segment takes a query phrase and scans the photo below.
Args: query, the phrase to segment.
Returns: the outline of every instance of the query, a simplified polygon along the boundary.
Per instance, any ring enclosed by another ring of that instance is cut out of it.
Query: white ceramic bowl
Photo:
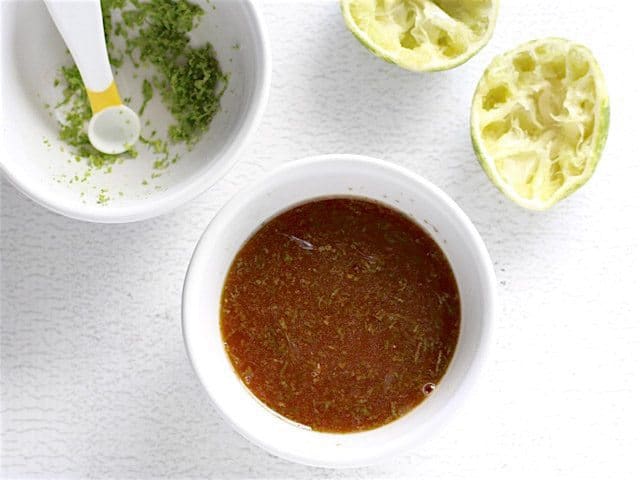
[[[197,374],[221,415],[242,435],[272,453],[295,462],[318,466],[333,467],[359,466],[376,462],[407,449],[433,435],[435,427],[452,412],[460,400],[464,397],[484,355],[495,302],[495,279],[491,261],[481,238],[469,219],[453,201],[440,190],[419,176],[392,164],[365,157],[349,155],[329,155],[290,163],[272,172],[259,182],[238,194],[222,208],[207,228],[196,249],[187,273],[183,293],[183,332],[188,353]],[[371,431],[349,434],[333,434],[316,432],[285,419],[268,408],[252,395],[236,374],[226,354],[220,333],[219,320],[221,293],[227,272],[238,250],[263,223],[288,208],[312,199],[333,196],[359,196],[379,201],[410,215],[431,234],[445,252],[455,273],[461,297],[462,317],[460,337],[452,363],[435,393],[408,414],[389,424]]]
[[[94,171],[86,182],[70,181],[77,175],[81,178],[87,169],[86,164],[68,160],[72,157],[59,139],[56,113],[50,116],[44,104],[54,104],[60,100],[60,92],[52,84],[59,66],[72,64],[61,38],[47,12],[43,2],[10,0],[0,2],[0,32],[1,112],[0,167],[11,182],[30,198],[52,210],[70,217],[97,222],[128,222],[152,217],[166,212],[201,194],[219,180],[236,161],[239,150],[253,131],[266,105],[271,69],[270,53],[263,23],[253,3],[248,0],[215,0],[215,11],[206,0],[195,0],[206,12],[192,37],[195,44],[211,41],[223,70],[230,74],[229,86],[222,98],[220,111],[214,118],[208,131],[192,151],[182,153],[182,158],[156,178],[152,178],[153,156],[141,153],[139,157],[114,166],[112,172]],[[116,77],[122,97],[132,96],[131,107],[137,110],[141,103],[140,78],[145,72],[138,71],[138,80],[133,78],[134,71],[123,68]],[[160,133],[173,121],[155,94],[146,111]],[[102,188],[110,199],[106,204],[97,204],[97,198]]]

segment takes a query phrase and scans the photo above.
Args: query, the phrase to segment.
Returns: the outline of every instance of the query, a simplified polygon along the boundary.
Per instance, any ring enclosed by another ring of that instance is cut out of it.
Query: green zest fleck
[[[97,203],[101,205],[104,205],[108,203],[111,199],[107,194],[108,191],[105,189],[101,189],[97,198]]]
[[[139,111],[139,115],[142,116],[146,107],[147,103],[150,101],[153,96],[153,89],[151,84],[146,78],[143,82],[142,88],[143,102],[141,106]]]

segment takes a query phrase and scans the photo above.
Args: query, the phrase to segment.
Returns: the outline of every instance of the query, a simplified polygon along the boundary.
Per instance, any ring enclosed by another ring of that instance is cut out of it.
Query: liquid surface
[[[444,253],[425,231],[406,216],[380,204],[353,198],[333,198],[306,203],[283,213],[268,222],[250,238],[234,259],[224,286],[221,310],[221,329],[227,352],[238,375],[256,397],[283,416],[319,431],[348,432],[371,429],[389,422],[408,412],[427,397],[444,374],[454,353],[460,326],[460,302],[454,275]]]

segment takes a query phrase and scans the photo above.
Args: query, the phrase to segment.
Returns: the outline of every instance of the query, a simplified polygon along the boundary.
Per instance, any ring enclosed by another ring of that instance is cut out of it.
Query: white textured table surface
[[[495,36],[489,46],[467,64],[446,74],[422,75],[408,73],[372,57],[346,32],[336,3],[266,2],[264,10],[272,41],[274,68],[270,103],[260,128],[231,174],[208,193],[168,216],[132,225],[92,225],[57,216],[27,200],[3,180],[1,186],[1,391],[1,475],[6,478],[290,478],[445,478],[512,477],[638,478],[640,379],[640,216],[638,118],[640,99],[635,1],[504,1]],[[196,241],[215,212],[235,191],[276,165],[308,155],[331,152],[360,153],[394,161],[423,174],[450,194],[471,217],[488,245],[498,275],[500,302],[490,356],[473,396],[433,441],[387,463],[359,470],[336,471],[308,468],[273,458],[237,435],[214,411],[188,363],[180,334],[180,298],[183,276]],[[548,213],[529,213],[509,203],[492,187],[475,160],[468,136],[469,103],[477,79],[492,56],[531,38],[562,35],[590,45],[607,76],[613,115],[609,141],[597,173],[586,187]]]

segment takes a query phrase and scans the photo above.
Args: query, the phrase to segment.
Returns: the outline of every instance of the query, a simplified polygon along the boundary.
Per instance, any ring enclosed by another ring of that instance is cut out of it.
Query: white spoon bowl
[[[138,115],[130,108],[123,105],[119,105],[106,108],[93,115],[88,127],[88,134],[91,144],[100,151],[109,154],[119,154],[124,152],[135,145],[140,135],[140,121]]]

